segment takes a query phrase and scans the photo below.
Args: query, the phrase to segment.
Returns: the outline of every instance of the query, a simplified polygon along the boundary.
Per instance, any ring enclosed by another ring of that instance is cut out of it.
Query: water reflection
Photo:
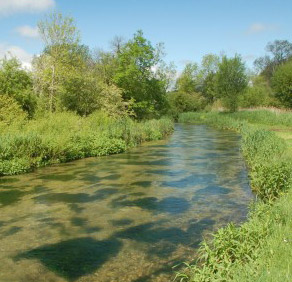
[[[116,281],[134,282],[141,281],[170,281],[172,273],[172,266],[180,262],[193,259],[195,251],[203,237],[230,220],[237,222],[245,219],[248,201],[252,198],[243,161],[239,151],[239,136],[231,132],[220,131],[203,126],[189,125],[177,125],[174,133],[169,140],[149,143],[120,155],[80,160],[71,163],[40,169],[36,172],[20,176],[0,178],[0,281]]]

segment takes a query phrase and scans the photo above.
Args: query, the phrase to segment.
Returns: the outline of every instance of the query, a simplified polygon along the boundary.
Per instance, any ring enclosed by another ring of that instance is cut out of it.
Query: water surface
[[[113,156],[85,159],[65,164],[40,169],[35,172],[24,175],[0,178],[0,281],[90,281],[115,282],[172,281],[172,266],[180,262],[192,260],[200,241],[212,231],[230,221],[240,222],[245,218],[248,204],[252,196],[250,191],[246,170],[239,149],[240,138],[237,134],[227,131],[221,131],[201,125],[176,125],[174,134],[167,140],[149,143],[134,149],[127,153]]]

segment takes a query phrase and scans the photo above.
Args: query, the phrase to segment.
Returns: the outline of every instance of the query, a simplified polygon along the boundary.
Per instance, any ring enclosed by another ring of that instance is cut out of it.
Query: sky
[[[29,67],[33,55],[39,54],[43,50],[43,45],[38,35],[36,25],[45,15],[53,11],[58,11],[64,15],[73,17],[82,37],[82,42],[92,48],[109,49],[109,42],[116,35],[121,36],[126,39],[130,39],[137,30],[142,29],[146,38],[150,40],[154,45],[160,42],[164,42],[166,54],[165,61],[174,63],[180,71],[188,61],[199,62],[205,54],[212,53],[219,54],[223,52],[228,56],[232,56],[237,53],[242,55],[248,67],[252,67],[254,59],[265,54],[265,47],[268,42],[278,39],[286,39],[292,42],[292,0],[286,0],[151,0],[0,0],[0,59],[8,52],[18,57],[22,61],[24,66]]]

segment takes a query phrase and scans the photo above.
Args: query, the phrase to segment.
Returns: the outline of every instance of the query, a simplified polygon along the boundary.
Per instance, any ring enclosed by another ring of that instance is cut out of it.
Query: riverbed
[[[240,136],[234,132],[219,130],[202,125],[186,125],[176,124],[174,133],[166,140],[147,143],[122,154],[96,158],[90,158],[39,169],[34,172],[22,175],[0,178],[0,281],[61,281],[142,282],[146,281],[167,282],[173,278],[173,266],[194,259],[199,243],[213,231],[231,221],[239,223],[245,220],[247,213],[247,207],[253,197],[250,189],[246,168],[240,150]]]

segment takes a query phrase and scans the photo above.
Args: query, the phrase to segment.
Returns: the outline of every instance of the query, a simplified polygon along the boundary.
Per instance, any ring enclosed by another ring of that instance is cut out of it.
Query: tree
[[[44,20],[39,22],[38,27],[40,35],[45,45],[44,52],[39,57],[35,57],[33,64],[36,89],[40,96],[48,100],[49,110],[54,111],[56,107],[64,82],[72,73],[80,71],[75,68],[83,63],[86,51],[84,47],[79,44],[80,40],[80,36],[72,18],[68,17],[64,17],[59,13],[52,13]]]
[[[218,71],[216,75],[216,90],[223,103],[226,108],[232,112],[236,111],[238,107],[239,99],[240,96],[247,87],[247,77],[245,73],[245,66],[240,56],[236,55],[236,56],[232,58],[228,58],[224,55],[221,62],[220,62]]]
[[[133,108],[137,117],[140,118],[155,116],[159,115],[159,112],[164,108],[166,100],[165,96],[166,92],[166,87],[165,82],[160,80],[156,77],[154,69],[161,61],[161,54],[158,47],[154,48],[148,40],[144,36],[142,30],[134,34],[133,39],[129,40],[121,49],[117,56],[118,66],[113,77],[113,81],[116,86],[122,90],[124,100],[126,101],[134,100]]]
[[[117,53],[110,52],[106,52],[101,50],[95,50],[94,55],[94,70],[95,76],[98,80],[107,85],[111,85],[115,82],[113,80],[118,67]]]
[[[216,55],[212,54],[208,54],[203,57],[201,64],[199,75],[200,83],[200,93],[201,91],[203,97],[210,103],[214,102],[214,101],[216,97],[216,74],[218,70],[220,61],[220,57]]]
[[[271,105],[275,105],[276,102],[272,94],[272,90],[269,84],[263,76],[259,75],[259,76],[255,75],[250,78],[250,83],[244,92],[244,93],[241,97],[240,106],[245,107],[267,106]]]
[[[273,42],[269,42],[266,47],[266,50],[272,54],[273,56],[273,62],[278,65],[288,60],[292,55],[292,43],[291,43],[287,40],[276,40]]]
[[[195,63],[187,63],[182,73],[177,80],[176,84],[176,88],[178,92],[182,92],[189,93],[195,92],[196,88],[196,87],[198,84],[198,77],[199,69],[197,64]]]
[[[101,108],[101,104],[100,99],[101,88],[95,78],[90,71],[83,71],[70,76],[67,80],[63,87],[62,91],[60,95],[60,107],[63,107],[67,110],[73,111],[77,113],[82,116],[86,116],[90,114],[94,111]]]
[[[274,73],[273,77],[272,78],[272,87],[274,91],[277,98],[286,106],[291,108],[292,106],[292,59],[284,64],[278,67]]]
[[[21,63],[17,58],[13,57],[9,59],[5,56],[4,59],[0,60],[0,95],[4,94],[9,96],[16,100],[23,110],[27,112],[30,117],[32,117],[34,113],[36,105],[36,98],[33,92],[32,85],[32,81],[30,73],[23,69]]]
[[[269,80],[270,80],[277,66],[282,64],[284,63],[292,57],[292,43],[291,43],[287,40],[276,40],[268,43],[266,47],[266,51],[270,53],[272,55],[266,55],[257,59],[254,61],[254,65],[257,71],[262,74]]]

